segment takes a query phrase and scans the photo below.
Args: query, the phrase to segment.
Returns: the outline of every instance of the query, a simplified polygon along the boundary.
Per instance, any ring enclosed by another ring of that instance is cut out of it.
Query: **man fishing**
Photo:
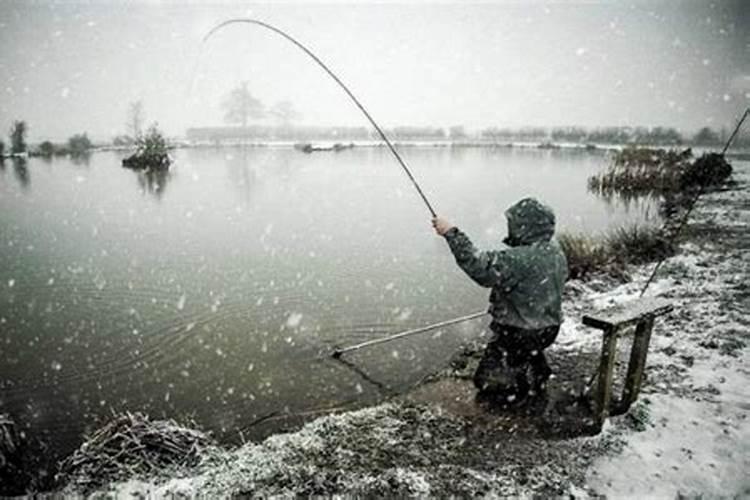
[[[492,319],[490,327],[494,335],[487,346],[473,379],[481,397],[491,399],[503,404],[517,404],[543,391],[552,372],[542,351],[553,343],[558,334],[562,320],[561,306],[563,285],[567,277],[567,262],[562,249],[554,238],[555,218],[552,210],[533,198],[524,198],[505,211],[508,224],[508,235],[504,242],[510,247],[502,250],[478,251],[467,235],[443,218],[435,217],[431,221],[437,233],[446,239],[459,267],[479,285],[492,289],[489,297]]]

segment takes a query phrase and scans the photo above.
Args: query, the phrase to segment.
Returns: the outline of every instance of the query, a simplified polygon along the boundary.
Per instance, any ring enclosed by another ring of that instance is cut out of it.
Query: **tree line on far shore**
[[[420,126],[402,126],[383,129],[388,137],[394,140],[413,141],[448,141],[456,143],[494,143],[531,142],[551,144],[555,143],[637,145],[652,146],[718,146],[724,144],[729,137],[725,129],[718,131],[705,126],[693,134],[683,134],[673,128],[661,127],[603,127],[599,128],[563,127],[486,128],[478,131],[468,131],[462,126],[453,126],[448,128]],[[356,140],[380,140],[379,134],[375,130],[365,126],[273,126],[261,124],[252,124],[245,126],[219,126],[191,127],[186,131],[187,140],[215,142],[248,140],[260,142],[278,140],[300,141],[309,140],[333,140],[337,141]],[[735,140],[735,147],[750,147],[750,135],[740,135]]]
[[[555,147],[555,143],[636,145],[651,146],[676,146],[687,145],[708,147],[721,145],[728,139],[729,131],[725,128],[718,130],[705,126],[693,134],[686,135],[671,127],[640,127],[620,126],[588,128],[575,126],[557,127],[532,127],[510,128],[491,127],[470,131],[460,124],[445,128],[432,126],[400,126],[384,130],[391,139],[406,141],[449,141],[457,143],[488,143],[535,142]],[[341,141],[352,140],[379,140],[378,132],[367,126],[340,126],[336,127],[302,126],[293,123],[302,116],[290,101],[283,100],[267,107],[249,91],[248,82],[242,82],[227,93],[221,103],[225,126],[192,127],[186,131],[186,138],[191,141],[220,143],[224,141],[270,141],[279,140],[294,141],[327,140]],[[0,157],[11,155],[23,155],[49,157],[56,155],[83,156],[94,147],[86,132],[73,135],[64,143],[54,143],[47,140],[29,147],[25,141],[29,127],[25,121],[17,120],[12,125],[9,135],[9,150],[5,152],[5,145],[0,139]],[[124,134],[116,136],[107,146],[139,148],[142,142],[144,118],[144,106],[141,100],[129,103]],[[736,147],[750,147],[750,133],[737,136],[734,143]],[[163,139],[164,135],[154,123],[148,130]]]
[[[555,127],[532,127],[510,128],[489,127],[469,132],[462,124],[445,128],[432,126],[399,126],[385,130],[388,136],[396,140],[410,140],[468,142],[477,141],[494,143],[520,141],[552,143],[605,144],[635,144],[647,146],[691,145],[700,146],[715,146],[726,142],[728,135],[727,129],[715,130],[707,126],[688,136],[672,127],[640,127],[620,126],[587,128],[575,126]],[[225,126],[192,127],[187,130],[186,135],[189,140],[218,142],[226,140],[253,140],[257,141],[286,140],[379,140],[379,135],[371,127],[363,126],[354,127],[346,126],[329,127],[292,125],[301,115],[290,101],[282,101],[268,107],[250,92],[248,82],[243,82],[227,93],[221,104],[223,109]],[[736,138],[736,146],[750,147],[750,134]],[[268,124],[269,117],[274,124]]]
[[[61,155],[82,156],[86,154],[93,148],[93,144],[85,132],[72,135],[65,143],[59,144],[46,140],[31,147],[27,143],[26,137],[28,133],[29,127],[26,121],[22,120],[15,120],[11,126],[9,132],[9,148],[6,153],[4,141],[0,140],[0,158],[7,156],[31,156],[50,157],[56,155]]]

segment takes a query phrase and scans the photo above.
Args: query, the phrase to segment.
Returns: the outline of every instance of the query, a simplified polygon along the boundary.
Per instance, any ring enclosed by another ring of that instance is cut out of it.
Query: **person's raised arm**
[[[483,287],[493,287],[503,276],[503,271],[498,252],[478,251],[467,235],[445,219],[436,217],[431,220],[437,234],[442,236],[446,239],[458,265],[470,278]]]

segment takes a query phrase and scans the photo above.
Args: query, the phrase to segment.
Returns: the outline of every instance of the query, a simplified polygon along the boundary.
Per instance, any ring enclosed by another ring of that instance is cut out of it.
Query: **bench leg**
[[[613,371],[616,354],[617,335],[615,329],[612,329],[604,331],[602,349],[598,374],[598,378],[595,397],[594,400],[595,422],[598,426],[602,426],[609,412],[610,403],[612,394]]]
[[[643,378],[650,339],[654,321],[654,317],[647,317],[638,322],[635,332],[622,399],[617,406],[616,414],[621,414],[626,412],[630,406],[636,399],[639,393]]]

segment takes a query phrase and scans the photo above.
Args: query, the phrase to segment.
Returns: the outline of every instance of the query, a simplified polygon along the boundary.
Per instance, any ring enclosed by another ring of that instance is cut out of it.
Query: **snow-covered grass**
[[[620,227],[599,238],[595,238],[582,234],[563,233],[558,237],[567,259],[569,275],[572,279],[585,279],[594,274],[606,273],[615,277],[622,277],[628,264],[638,264],[655,261],[665,256],[673,255],[674,251],[662,229],[650,226],[637,224]]]

